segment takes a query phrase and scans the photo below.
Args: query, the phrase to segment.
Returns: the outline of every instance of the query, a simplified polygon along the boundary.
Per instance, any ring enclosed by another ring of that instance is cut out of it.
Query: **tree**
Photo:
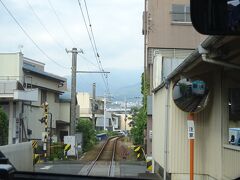
[[[78,122],[78,124],[76,128],[77,132],[81,132],[83,136],[83,152],[85,152],[89,150],[96,142],[96,133],[93,126],[92,122],[88,119],[84,118],[80,118]]]
[[[6,114],[0,106],[0,146],[2,145],[6,145],[8,141],[8,118]]]
[[[146,127],[146,121],[147,117],[146,110],[143,106],[138,112],[139,113],[137,113],[133,116],[134,126],[131,130],[131,134],[133,139],[133,143],[135,144],[142,145],[144,142],[144,130]]]
[[[144,142],[144,129],[146,129],[147,119],[147,114],[146,110],[147,106],[147,96],[149,93],[149,82],[146,81],[144,73],[142,73],[141,78],[141,92],[143,96],[143,107],[138,110],[139,109],[132,109],[133,118],[133,122],[134,126],[131,130],[131,134],[133,139],[133,143],[135,144],[142,145]]]

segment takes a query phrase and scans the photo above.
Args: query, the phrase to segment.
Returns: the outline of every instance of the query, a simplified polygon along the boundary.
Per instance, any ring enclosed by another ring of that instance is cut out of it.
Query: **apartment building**
[[[92,96],[87,92],[78,92],[77,95],[77,102],[79,106],[79,117],[87,119],[92,120],[93,115],[94,113],[96,128],[96,130],[103,130],[105,125],[106,129],[112,129],[112,114],[105,111],[105,120],[104,119],[104,103],[106,103],[103,97],[97,97],[93,100]]]
[[[9,125],[8,142],[9,144],[16,143],[33,139],[41,140],[44,129],[44,125],[40,123],[39,119],[43,118],[43,111],[42,104],[47,101],[49,105],[49,112],[52,113],[52,130],[55,137],[54,139],[60,140],[60,135],[61,129],[66,132],[68,132],[70,119],[70,106],[66,105],[66,103],[61,103],[59,96],[67,90],[66,82],[66,78],[61,77],[47,72],[44,70],[45,64],[35,60],[24,57],[22,53],[1,53],[0,56],[1,65],[0,70],[0,105],[7,114],[9,119]],[[50,127],[50,118],[48,127]]]
[[[196,32],[192,26],[190,16],[190,8],[188,0],[145,0],[145,10],[143,13],[143,28],[142,32],[144,36],[144,62],[145,82],[150,84],[150,88],[148,100],[148,106],[151,106],[152,100],[152,95],[151,91],[159,85],[187,56],[191,53],[198,43],[204,39],[205,37]],[[147,133],[146,141],[147,147],[146,151],[150,157],[152,153],[152,118],[152,114],[151,107],[148,108]]]

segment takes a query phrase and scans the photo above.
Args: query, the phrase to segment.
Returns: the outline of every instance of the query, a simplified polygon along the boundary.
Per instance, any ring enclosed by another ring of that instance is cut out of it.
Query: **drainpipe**
[[[166,80],[165,85],[166,91],[165,108],[165,125],[164,142],[164,180],[168,179],[167,178],[167,168],[168,164],[167,163],[168,159],[167,155],[168,157],[168,133],[169,123],[168,125],[169,121],[169,82],[170,81]]]
[[[207,55],[208,54],[202,54],[202,60],[205,62],[218,65],[231,68],[235,69],[239,69],[240,71],[240,66],[238,65],[233,64],[220,61],[219,61],[212,59],[208,58]]]
[[[200,53],[202,57],[202,59],[203,61],[209,63],[218,65],[231,68],[240,70],[240,66],[238,65],[225,62],[215,60],[207,57],[210,52],[204,48],[200,45],[198,48],[199,55]]]

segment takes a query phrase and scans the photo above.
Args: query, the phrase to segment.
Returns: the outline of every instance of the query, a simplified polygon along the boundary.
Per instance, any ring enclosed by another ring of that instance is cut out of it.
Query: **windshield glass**
[[[234,179],[240,177],[240,169],[238,163],[240,159],[240,120],[239,57],[240,40],[236,37],[208,37],[200,34],[192,27],[189,0],[168,0],[164,1],[154,0],[71,0],[0,0],[0,20],[1,26],[0,53],[0,180],[1,178],[1,168],[7,168],[10,174],[9,167],[1,166],[7,163],[16,168],[16,172],[51,173],[74,175],[159,179],[193,179],[195,173],[201,179]],[[228,5],[238,6],[240,1],[228,1]],[[1,159],[7,158],[9,162]]]

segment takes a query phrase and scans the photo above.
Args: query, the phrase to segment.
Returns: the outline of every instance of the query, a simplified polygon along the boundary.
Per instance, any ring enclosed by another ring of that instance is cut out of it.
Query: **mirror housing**
[[[195,80],[190,80],[185,78],[178,81],[174,84],[172,94],[173,100],[176,106],[183,111],[186,112],[196,113],[201,111],[207,106],[209,97],[209,89],[205,81],[199,79]]]
[[[191,18],[193,26],[199,33],[207,35],[240,35],[240,1],[238,0],[190,0],[190,4]]]

